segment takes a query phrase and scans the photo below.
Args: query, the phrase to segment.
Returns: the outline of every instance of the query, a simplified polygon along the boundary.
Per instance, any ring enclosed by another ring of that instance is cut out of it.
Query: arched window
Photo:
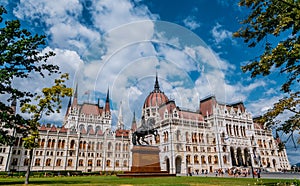
[[[42,139],[41,141],[40,148],[44,148],[45,140],[46,139]]]
[[[28,166],[29,162],[29,158],[25,158],[27,159],[24,159],[24,165],[22,166]],[[0,165],[2,164],[1,162]]]
[[[83,159],[80,159],[79,162],[78,166],[79,165],[80,166],[84,166]]]
[[[69,168],[71,166],[73,166],[73,162],[72,159],[68,159],[68,164]]]
[[[214,164],[218,164],[218,156],[216,154],[214,157]]]
[[[124,160],[123,163],[123,167],[127,167],[128,165],[127,160]]]
[[[61,148],[63,148],[61,149],[65,148],[65,140],[62,140]]]
[[[116,160],[115,166],[118,167],[119,167],[119,160]]]
[[[210,154],[208,157],[208,163],[211,164],[212,162],[212,156]]]
[[[201,157],[201,162],[202,164],[206,164],[205,157],[203,154]]]
[[[40,159],[38,158],[36,159],[35,160],[35,166],[40,166]]]
[[[191,158],[189,154],[188,156],[187,154],[186,159],[187,164],[191,164]]]
[[[47,148],[50,148],[51,146],[51,139],[49,139],[47,144]]]
[[[198,155],[194,155],[194,162],[195,164],[199,164],[199,162]]]
[[[55,139],[53,139],[51,143],[51,148],[54,148],[55,146]]]
[[[61,166],[61,159],[57,159],[56,162],[56,166]]]
[[[96,163],[96,164],[98,167],[101,166],[101,160],[98,159]]]
[[[93,161],[94,160],[90,159],[88,161],[88,166],[92,166],[93,165]]]
[[[225,155],[223,155],[223,163],[226,164],[227,164],[227,156]]]
[[[75,141],[73,140],[71,140],[70,147],[72,149],[76,148],[75,147]]]
[[[45,166],[51,166],[51,159],[49,157],[47,160],[46,158],[46,162]]]
[[[109,167],[111,166],[111,161],[110,160],[106,160],[106,166]]]

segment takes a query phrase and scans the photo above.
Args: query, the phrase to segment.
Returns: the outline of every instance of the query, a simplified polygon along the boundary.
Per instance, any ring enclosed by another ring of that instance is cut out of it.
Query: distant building
[[[156,75],[154,90],[146,97],[142,110],[142,117],[146,119],[153,118],[159,134],[155,140],[153,136],[148,136],[146,140],[152,145],[159,146],[161,167],[171,173],[200,173],[205,170],[212,172],[219,168],[228,169],[232,167],[249,167],[251,163],[255,167],[260,167],[273,172],[291,168],[285,150],[279,152],[278,140],[273,137],[271,131],[254,122],[251,113],[247,112],[243,103],[227,104],[218,102],[213,95],[199,101],[199,111],[192,111],[180,108],[161,91],[159,85],[158,79]],[[77,100],[77,87],[74,98],[70,100],[62,127],[50,126],[40,126],[39,148],[35,149],[32,164],[32,170],[36,171],[67,170],[75,170],[87,172],[92,171],[121,171],[130,170],[131,164],[131,136],[138,126],[134,115],[131,130],[125,129],[122,119],[122,110],[120,106],[116,131],[111,130],[112,123],[110,107],[109,91],[107,95],[104,108],[97,104],[85,103],[79,104]],[[21,138],[17,138],[13,147],[0,146],[0,171],[25,171],[28,164],[28,151],[23,148]]]

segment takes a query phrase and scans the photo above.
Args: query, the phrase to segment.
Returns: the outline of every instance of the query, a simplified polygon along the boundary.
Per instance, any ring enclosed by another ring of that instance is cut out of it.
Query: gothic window
[[[51,143],[51,148],[54,148],[55,144],[55,140],[53,139]]]
[[[45,140],[46,139],[42,139],[40,144],[40,148],[44,148]]]
[[[50,148],[51,146],[51,139],[49,139],[47,144],[47,148]]]
[[[47,160],[46,158],[46,162],[45,166],[51,166],[51,159],[49,157]]]
[[[203,154],[201,157],[201,162],[202,164],[206,164],[205,157]]]
[[[115,166],[118,167],[119,167],[119,160],[116,160]]]
[[[226,164],[227,164],[227,156],[225,155],[223,155],[223,163]]]
[[[36,159],[35,160],[35,166],[40,166],[40,159],[38,158]]]
[[[101,166],[101,160],[97,160],[96,164],[98,167]]]
[[[61,147],[62,149],[65,148],[65,140],[62,140]]]
[[[68,159],[68,164],[69,168],[71,166],[73,166],[73,162],[72,159]]]
[[[90,158],[88,161],[88,166],[92,166],[93,162],[92,158],[91,160]]]
[[[208,163],[211,164],[212,162],[212,156],[210,154],[208,157]]]
[[[27,159],[24,159],[24,163],[23,166],[28,166],[29,162],[29,158],[25,158]],[[0,163],[1,165],[1,161]],[[0,157],[0,159],[1,159],[1,158]]]
[[[84,141],[83,144],[83,149],[86,150],[86,141]]]
[[[242,152],[241,148],[239,146],[237,149],[237,154],[238,166],[240,166],[244,165],[243,161]]]
[[[111,161],[109,160],[106,161],[106,166],[109,167],[111,166]]]
[[[56,162],[56,166],[61,166],[61,159],[57,159]]]
[[[191,164],[191,158],[189,154],[188,156],[187,154],[186,159],[187,164]]]
[[[218,164],[218,156],[216,154],[214,157],[214,164]]]
[[[159,134],[157,135],[156,136],[155,140],[157,145],[158,144],[160,143],[160,135]]]
[[[128,160],[124,160],[123,163],[123,167],[127,167],[128,166],[127,161]]]
[[[89,133],[93,130],[93,126],[91,125],[89,125],[87,129],[87,133]]]
[[[194,162],[195,164],[199,164],[199,162],[198,155],[194,155]]]
[[[84,166],[83,161],[83,159],[80,159],[79,162],[79,166]]]
[[[75,145],[75,141],[73,140],[71,140],[70,147],[72,149],[74,149]]]

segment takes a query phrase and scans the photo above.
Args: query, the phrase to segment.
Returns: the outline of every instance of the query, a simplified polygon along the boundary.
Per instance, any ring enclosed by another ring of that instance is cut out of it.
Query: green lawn
[[[93,185],[107,185],[122,186],[139,185],[148,186],[152,185],[159,186],[157,185],[170,186],[175,186],[173,185],[182,186],[192,186],[197,185],[214,186],[218,185],[231,186],[239,185],[243,186],[252,185],[269,185],[267,186],[276,185],[300,185],[300,181],[298,180],[269,179],[260,179],[260,180],[249,178],[226,178],[204,177],[175,177],[153,178],[121,178],[114,176],[78,176],[76,177],[53,177],[31,178],[30,181],[30,185]],[[12,178],[0,178],[0,185],[23,185],[24,181],[24,178]]]

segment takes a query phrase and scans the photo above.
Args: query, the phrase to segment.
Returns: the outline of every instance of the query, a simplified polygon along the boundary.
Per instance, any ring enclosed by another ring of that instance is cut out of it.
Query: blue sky
[[[263,49],[263,44],[259,45],[255,48],[248,48],[241,39],[232,38],[232,33],[241,28],[240,21],[247,16],[248,10],[239,7],[236,0],[191,0],[185,1],[137,0],[133,1],[127,0],[90,0],[86,1],[80,0],[51,1],[47,0],[30,0],[10,1],[0,0],[0,3],[8,9],[8,18],[21,20],[22,25],[33,33],[45,34],[47,38],[47,44],[42,52],[53,50],[57,55],[48,61],[60,66],[62,71],[70,73],[71,79],[68,84],[74,88],[77,81],[79,85],[80,100],[92,102],[100,97],[103,103],[108,87],[110,91],[114,119],[118,115],[118,111],[121,101],[125,123],[129,127],[131,123],[133,111],[139,118],[144,99],[153,88],[155,75],[158,72],[161,88],[169,98],[175,99],[178,106],[195,110],[199,108],[199,100],[204,97],[213,94],[222,102],[231,103],[239,101],[244,101],[246,108],[256,116],[266,111],[276,101],[282,96],[279,91],[281,81],[285,78],[276,73],[269,77],[259,77],[251,79],[249,73],[242,73],[240,66],[255,58]],[[41,79],[33,75],[30,81],[24,82],[16,81],[15,85],[28,90],[37,92],[43,87],[51,85],[49,79]],[[66,107],[61,114],[57,114],[45,119],[61,124]],[[295,163],[299,161],[296,156],[298,152],[293,147],[288,147],[291,162]],[[90,89],[91,95],[83,94]]]

